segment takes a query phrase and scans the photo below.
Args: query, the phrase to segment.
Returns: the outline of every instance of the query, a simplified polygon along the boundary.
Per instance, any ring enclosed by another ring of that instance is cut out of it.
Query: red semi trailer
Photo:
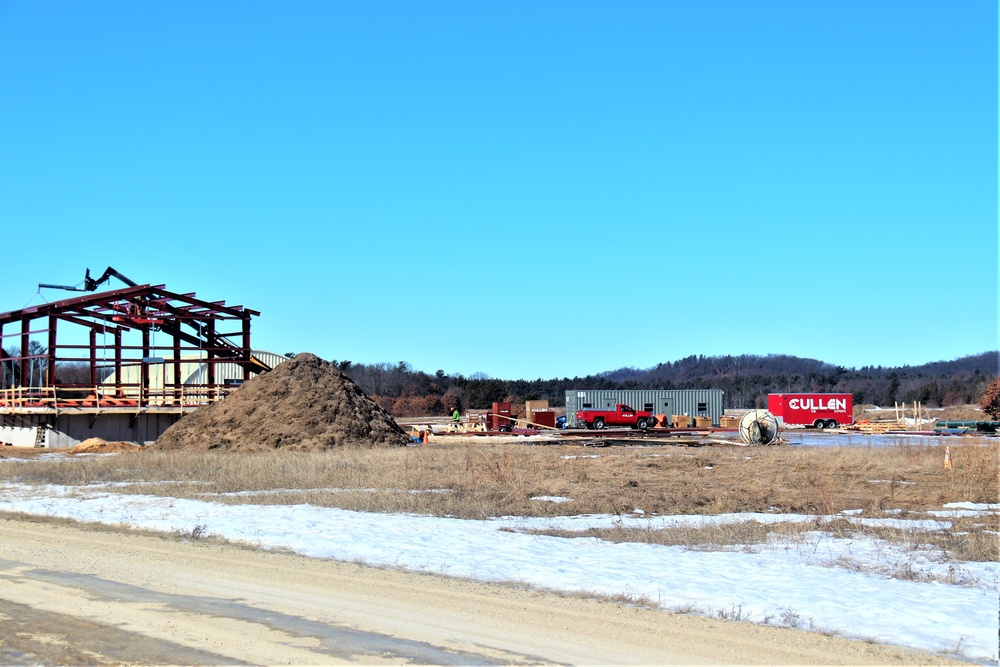
[[[785,394],[768,394],[768,411],[775,415],[783,424],[810,426],[821,429],[853,424],[853,398],[851,393],[789,393]]]

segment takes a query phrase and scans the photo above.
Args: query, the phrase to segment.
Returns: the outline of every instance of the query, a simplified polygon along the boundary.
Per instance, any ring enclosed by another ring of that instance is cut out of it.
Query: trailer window
[[[592,408],[592,403],[583,403],[582,407],[585,408]]]
[[[709,410],[708,409],[707,403],[697,403],[697,411],[700,413],[705,413]]]
[[[654,403],[645,403],[644,406],[644,410],[647,411],[653,411],[655,406],[654,407]]]

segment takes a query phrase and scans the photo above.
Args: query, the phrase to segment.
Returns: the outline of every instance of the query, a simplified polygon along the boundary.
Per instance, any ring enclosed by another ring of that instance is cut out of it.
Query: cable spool
[[[752,410],[743,416],[739,425],[739,432],[742,440],[749,445],[767,445],[774,444],[778,441],[779,427],[778,421],[773,414],[765,410]]]

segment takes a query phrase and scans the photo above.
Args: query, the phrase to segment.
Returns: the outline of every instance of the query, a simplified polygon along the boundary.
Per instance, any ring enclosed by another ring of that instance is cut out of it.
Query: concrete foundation
[[[26,447],[39,446],[50,448],[72,448],[89,438],[96,437],[109,441],[126,441],[144,445],[154,442],[165,430],[182,416],[179,412],[165,413],[144,412],[139,414],[132,413],[55,414],[10,414],[0,415],[0,443]]]

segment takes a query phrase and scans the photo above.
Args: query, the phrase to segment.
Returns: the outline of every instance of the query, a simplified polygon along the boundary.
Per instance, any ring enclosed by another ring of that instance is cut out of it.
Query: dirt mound
[[[93,437],[85,440],[75,447],[66,451],[70,454],[132,451],[142,449],[142,447],[134,443],[122,441],[107,441],[97,437]]]
[[[370,447],[407,445],[412,441],[389,415],[358,388],[356,384],[331,364],[309,353],[302,353],[271,371],[253,378],[220,402],[186,415],[164,432],[152,446],[165,449],[218,449],[246,451],[276,449],[314,450],[343,446]]]

